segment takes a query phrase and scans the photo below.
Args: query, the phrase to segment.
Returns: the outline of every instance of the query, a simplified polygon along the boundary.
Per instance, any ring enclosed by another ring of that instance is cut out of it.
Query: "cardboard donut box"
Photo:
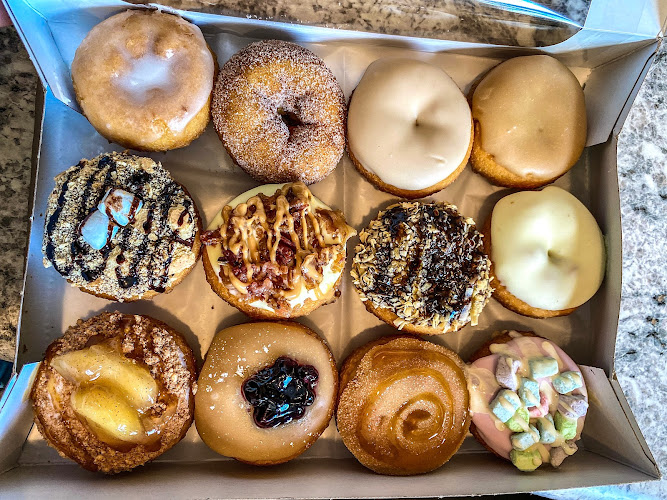
[[[93,26],[111,15],[136,6],[118,0],[3,0],[37,69],[45,91],[38,96],[33,161],[32,216],[14,374],[0,401],[0,496],[113,496],[262,498],[383,497],[430,497],[524,492],[645,481],[660,478],[660,472],[626,402],[614,372],[614,350],[621,295],[621,222],[616,166],[617,137],[661,41],[660,1],[592,0],[584,28],[562,43],[538,49],[373,34],[163,9],[176,12],[200,27],[221,64],[246,44],[258,39],[285,39],[304,45],[324,59],[349,97],[369,63],[380,57],[412,57],[443,67],[465,93],[477,77],[501,61],[514,56],[538,53],[551,54],[569,67],[585,88],[589,138],[580,162],[555,184],[572,192],[593,212],[605,236],[607,251],[606,278],[594,298],[568,317],[539,320],[518,316],[491,299],[478,326],[429,340],[451,347],[465,360],[498,329],[531,330],[558,343],[582,368],[591,400],[579,451],[557,469],[542,467],[533,473],[523,473],[489,453],[471,437],[445,466],[431,473],[414,477],[379,476],[361,466],[344,447],[332,423],[315,445],[297,460],[272,468],[251,467],[213,453],[199,438],[193,425],[181,443],[150,464],[112,478],[87,472],[49,448],[34,427],[28,394],[33,376],[47,346],[77,320],[109,310],[152,315],[185,334],[200,364],[214,335],[222,328],[247,321],[246,317],[218,298],[206,282],[201,264],[170,294],[131,304],[114,303],[85,294],[69,285],[51,268],[43,268],[41,247],[45,208],[55,175],[84,158],[122,149],[99,136],[77,109],[69,69],[76,48]],[[210,124],[202,136],[184,149],[147,155],[161,162],[191,193],[207,225],[225,203],[256,184],[229,159]],[[366,312],[350,281],[349,260],[339,300],[299,320],[327,339],[339,363],[357,346],[395,331]],[[322,201],[343,211],[349,223],[358,230],[396,198],[375,189],[359,175],[346,155],[331,175],[310,188]],[[481,225],[495,202],[509,191],[495,187],[467,168],[455,183],[430,198],[453,203]],[[357,238],[347,244],[351,254]]]

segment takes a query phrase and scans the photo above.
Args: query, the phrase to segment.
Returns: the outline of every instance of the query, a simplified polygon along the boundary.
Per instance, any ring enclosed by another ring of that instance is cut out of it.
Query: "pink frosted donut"
[[[277,40],[268,40],[253,43],[236,53],[222,68],[216,81],[213,96],[212,115],[215,128],[227,152],[239,166],[258,181],[272,183],[299,181],[309,184],[322,180],[336,167],[343,153],[345,145],[345,124],[346,108],[344,95],[332,72],[316,54],[296,44]]]
[[[555,344],[530,332],[502,331],[474,354],[468,367],[468,383],[472,421],[471,432],[484,446],[499,456],[511,461],[519,469],[525,471],[533,470],[546,462],[557,468],[566,457],[578,450],[575,442],[580,439],[588,406],[587,392],[581,371],[577,364]],[[533,390],[539,386],[538,394]]]

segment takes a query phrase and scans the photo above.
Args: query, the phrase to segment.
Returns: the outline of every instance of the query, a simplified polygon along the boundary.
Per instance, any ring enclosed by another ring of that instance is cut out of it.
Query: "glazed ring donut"
[[[202,237],[205,247],[202,258],[207,279],[213,290],[223,299],[249,316],[260,319],[291,318],[306,315],[322,305],[336,300],[346,261],[346,241],[357,232],[346,223],[342,212],[330,208],[313,195],[302,182],[260,186],[240,195],[222,208],[213,220]]]
[[[332,72],[317,55],[294,43],[275,40],[267,40],[252,43],[233,56],[221,69],[214,88],[212,111],[214,126],[225,148],[235,163],[258,181],[273,183],[300,181],[309,184],[322,180],[333,171],[343,154],[345,143],[345,121],[346,109],[344,95]]]
[[[484,226],[484,247],[492,262],[491,268],[493,295],[503,306],[522,315],[539,318],[546,318],[570,314],[592,297],[600,287],[605,273],[605,251],[603,235],[593,216],[578,199],[566,191],[555,186],[548,186],[540,191],[528,191],[511,194],[498,201]]]
[[[468,102],[454,81],[440,68],[420,61],[405,59],[379,59],[369,66],[350,99],[347,128],[348,148],[351,159],[361,174],[379,189],[404,198],[420,198],[439,191],[453,182],[467,165],[473,143],[472,118]]]
[[[474,123],[474,141],[471,157],[472,168],[493,183],[502,186],[524,189],[536,188],[550,183],[567,172],[579,159],[585,146],[587,134],[587,121],[583,90],[578,80],[569,69],[553,57],[545,55],[515,57],[500,64],[487,73],[471,91],[472,112]]]
[[[286,322],[261,322],[237,325],[223,330],[216,335],[209,349],[198,383],[195,410],[195,423],[202,440],[215,451],[243,462],[259,465],[273,465],[291,460],[309,448],[327,427],[333,414],[338,385],[338,374],[333,356],[325,342],[313,331],[298,323]]]
[[[557,468],[566,457],[577,451],[576,441],[580,439],[588,406],[588,399],[585,383],[580,367],[554,343],[529,332],[503,331],[496,334],[472,356],[468,374],[472,418],[471,433],[488,449],[498,456],[510,461],[522,471],[533,471],[545,462]]]
[[[383,321],[405,332],[420,334],[442,334],[457,331],[469,323],[474,326],[491,295],[489,268],[491,263],[483,251],[482,238],[473,220],[460,214],[455,206],[445,203],[415,201],[395,204],[380,212],[360,234],[360,244],[356,246],[351,273],[354,285],[367,310]]]
[[[73,460],[86,469],[110,474],[127,471],[154,459],[175,445],[185,435],[193,419],[194,403],[193,385],[196,378],[195,360],[191,350],[182,336],[167,325],[151,317],[106,312],[85,321],[80,320],[49,346],[35,377],[31,392],[36,425],[45,440],[64,457]]]
[[[450,459],[464,441],[470,424],[469,401],[464,364],[456,354],[448,349],[414,337],[405,335],[383,338],[360,347],[347,358],[341,370],[341,387],[336,415],[338,429],[345,445],[363,465],[380,474],[395,475],[410,475],[424,473],[440,467]]]
[[[198,27],[177,16],[154,10],[128,10],[104,20],[91,30],[76,51],[71,70],[74,89],[81,109],[95,129],[104,137],[125,147],[145,151],[163,151],[186,146],[203,132],[209,120],[210,103],[216,64],[214,56]]]
[[[84,160],[55,177],[55,187],[48,198],[42,247],[45,267],[52,267],[72,284],[86,292],[102,298],[126,302],[151,298],[161,293],[167,293],[183,280],[195,265],[200,253],[201,221],[197,207],[185,188],[174,180],[168,171],[150,158],[133,156],[125,153],[108,153],[89,160]]]

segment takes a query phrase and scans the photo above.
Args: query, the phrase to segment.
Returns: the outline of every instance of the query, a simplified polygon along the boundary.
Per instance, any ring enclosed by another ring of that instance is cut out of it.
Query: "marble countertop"
[[[661,424],[667,401],[667,270],[663,260],[667,238],[667,47],[663,44],[633,106],[619,138],[618,161],[623,233],[623,289],[616,349],[616,369],[618,378],[641,429],[662,470],[667,472],[667,429]],[[3,230],[0,234],[0,359],[13,359],[29,218],[28,208],[34,116],[34,99],[38,79],[14,28],[0,28],[0,226]],[[313,0],[305,6],[291,0],[260,2],[253,0],[174,0],[170,4],[240,15],[388,33],[421,35],[437,37],[440,32],[451,38],[466,40],[484,31],[481,19],[488,13],[471,10],[465,16],[451,17],[452,0],[440,2],[428,0],[397,2],[401,15],[397,16],[378,0]],[[629,485],[550,492],[549,497],[576,498],[667,497],[667,480]],[[510,24],[488,33],[488,41],[521,45],[553,43],[553,36],[564,38],[569,28],[548,35],[543,22],[527,29]],[[553,0],[543,3],[583,25],[589,1],[585,0]]]

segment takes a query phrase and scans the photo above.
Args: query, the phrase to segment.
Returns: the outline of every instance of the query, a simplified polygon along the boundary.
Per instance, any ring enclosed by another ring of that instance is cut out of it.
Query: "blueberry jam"
[[[253,407],[253,418],[256,425],[261,428],[271,428],[297,420],[303,417],[307,407],[313,404],[315,397],[315,390],[318,380],[318,373],[315,367],[308,365],[301,365],[294,360],[284,356],[278,358],[273,365],[264,368],[244,381],[242,385],[242,392],[245,398]]]

